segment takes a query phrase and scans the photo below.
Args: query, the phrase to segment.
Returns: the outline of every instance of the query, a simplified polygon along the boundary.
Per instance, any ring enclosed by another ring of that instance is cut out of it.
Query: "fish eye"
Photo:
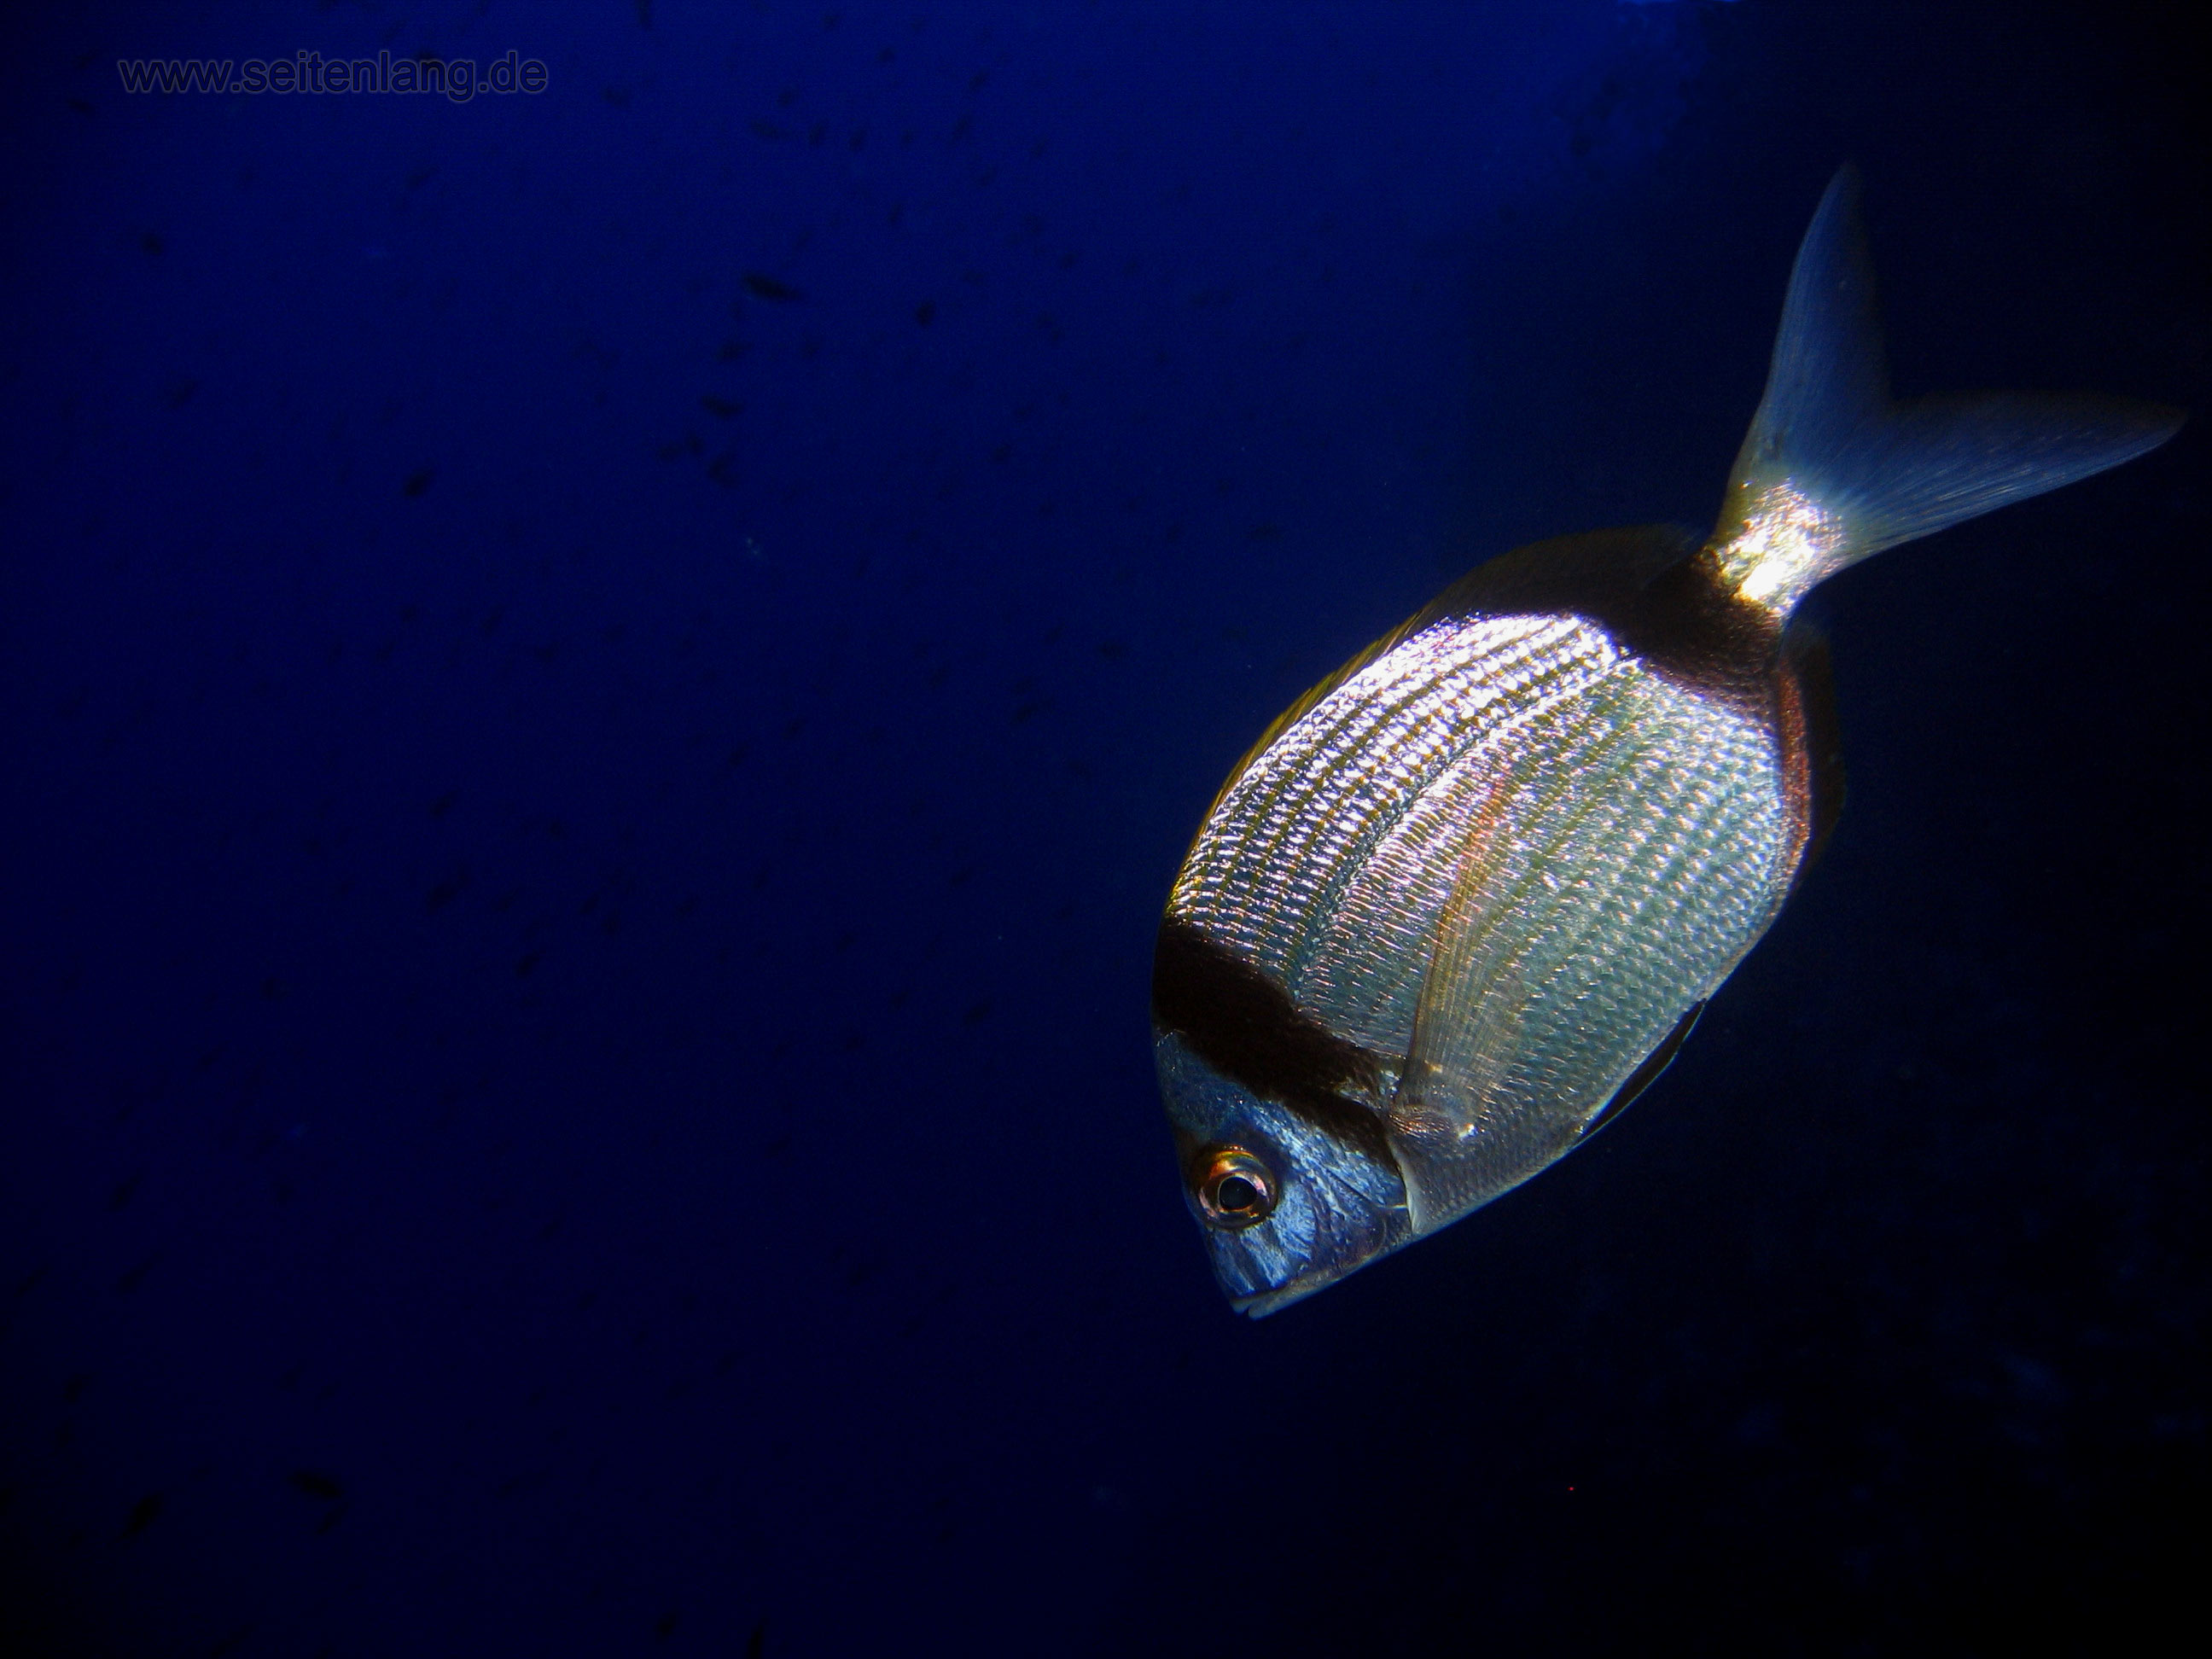
[[[1273,1210],[1279,1195],[1276,1181],[1265,1163],[1241,1147],[1218,1147],[1207,1155],[1196,1190],[1199,1205],[1208,1224],[1227,1229],[1243,1229],[1264,1220]]]

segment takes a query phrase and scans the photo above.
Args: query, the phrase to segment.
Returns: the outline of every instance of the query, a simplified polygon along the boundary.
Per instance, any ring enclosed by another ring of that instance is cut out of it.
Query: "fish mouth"
[[[1252,1270],[1257,1264],[1248,1259],[1237,1262],[1219,1247],[1227,1241],[1215,1234],[1214,1263],[1218,1278],[1234,1312],[1249,1318],[1259,1320],[1325,1289],[1411,1242],[1415,1236],[1407,1208],[1401,1205],[1372,1209],[1366,1218],[1368,1224],[1350,1237],[1335,1239],[1337,1248],[1322,1260],[1308,1259],[1302,1270],[1288,1275]]]
[[[1277,1288],[1248,1295],[1231,1295],[1231,1309],[1237,1314],[1256,1321],[1300,1301],[1346,1277],[1373,1258],[1365,1259],[1309,1275]]]

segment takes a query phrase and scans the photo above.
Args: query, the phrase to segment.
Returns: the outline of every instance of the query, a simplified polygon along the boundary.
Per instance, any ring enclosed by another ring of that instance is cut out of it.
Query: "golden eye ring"
[[[1261,1159],[1239,1146],[1217,1147],[1204,1154],[1194,1190],[1199,1207],[1208,1224],[1227,1230],[1241,1230],[1259,1224],[1271,1214],[1279,1197],[1279,1187],[1271,1170]]]

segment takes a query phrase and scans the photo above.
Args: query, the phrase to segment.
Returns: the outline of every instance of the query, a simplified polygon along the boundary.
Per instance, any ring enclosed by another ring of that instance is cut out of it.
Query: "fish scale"
[[[1495,1070],[1468,1102],[1463,1128],[1401,1143],[1425,1228],[1440,1225],[1498,1195],[1571,1147],[1688,1006],[1701,1000],[1763,931],[1777,870],[1794,854],[1778,775],[1783,758],[1765,732],[1632,667],[1611,696],[1557,709],[1552,730],[1523,732],[1510,767],[1482,781],[1510,818],[1505,853],[1471,899],[1486,922],[1474,932],[1475,976],[1516,1006],[1510,1051],[1490,1057]],[[1699,879],[1714,847],[1735,851],[1723,879]],[[1410,1019],[1378,1036],[1387,1041],[1410,1030]],[[1401,997],[1420,988],[1408,977]]]
[[[1528,698],[1522,718],[1537,712],[1549,681],[1580,663],[1564,651],[1553,676],[1528,677],[1508,672],[1508,664],[1534,660],[1542,648],[1570,639],[1575,630],[1555,617],[1489,620],[1447,654],[1418,639],[1352,676],[1323,699],[1235,781],[1188,863],[1170,903],[1280,973],[1292,971],[1310,909],[1330,906],[1333,891],[1364,863],[1363,849],[1407,810],[1426,785],[1488,733],[1482,714],[1502,694]]]
[[[1341,908],[1321,919],[1307,968],[1291,981],[1297,1001],[1364,1045],[1393,1056],[1406,1052],[1427,962],[1411,942],[1427,938],[1456,878],[1466,825],[1493,818],[1511,849],[1484,885],[1479,908],[1485,918],[1513,918],[1516,929],[1497,959],[1516,961],[1535,989],[1579,952],[1610,952],[1613,941],[1589,942],[1594,932],[1626,937],[1661,904],[1675,912],[1668,929],[1676,952],[1696,927],[1680,912],[1690,899],[1668,889],[1681,860],[1662,865],[1647,849],[1668,850],[1668,831],[1693,842],[1736,833],[1744,827],[1709,808],[1771,796],[1777,756],[1758,732],[1731,749],[1729,763],[1747,781],[1724,798],[1702,768],[1673,751],[1711,744],[1711,713],[1623,662],[1599,683],[1620,687],[1602,700],[1596,686],[1540,710],[1532,720],[1486,729],[1373,849]],[[1746,943],[1756,914],[1726,887],[1692,889],[1716,914],[1704,919],[1717,939],[1681,960],[1680,979],[1692,990],[1710,976],[1711,957]],[[1615,1054],[1593,1058],[1589,1091],[1615,1084],[1647,1048],[1648,1019],[1613,1030]],[[1525,786],[1536,775],[1577,778],[1578,787],[1547,793]],[[1781,815],[1771,811],[1759,834],[1778,850]],[[1701,722],[1696,735],[1682,740],[1671,723],[1687,714]]]
[[[1379,839],[1356,878],[1346,884],[1345,902],[1336,914],[1321,918],[1313,969],[1294,981],[1298,995],[1324,1018],[1357,1027],[1364,1042],[1386,1053],[1402,1054],[1410,1038],[1415,996],[1426,969],[1425,952],[1412,947],[1430,936],[1468,852],[1467,841],[1479,827],[1511,840],[1544,834],[1543,796],[1511,800],[1509,767],[1502,777],[1498,756],[1511,744],[1522,757],[1551,753],[1559,767],[1583,767],[1597,763],[1601,729],[1570,712],[1590,704],[1600,685],[1619,671],[1611,662],[1572,692],[1529,708],[1480,722],[1448,772],[1419,791],[1397,824]],[[1325,988],[1339,995],[1316,995]]]

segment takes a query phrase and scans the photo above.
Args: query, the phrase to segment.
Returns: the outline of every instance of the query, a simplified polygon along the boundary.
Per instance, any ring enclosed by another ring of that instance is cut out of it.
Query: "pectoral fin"
[[[1487,926],[1481,902],[1492,872],[1493,838],[1478,830],[1468,848],[1432,936],[1430,962],[1416,1006],[1410,1050],[1393,1099],[1391,1120],[1396,1132],[1425,1139],[1465,1137],[1479,1128],[1483,1106],[1501,1079],[1528,998],[1516,963],[1498,949],[1497,929]]]

